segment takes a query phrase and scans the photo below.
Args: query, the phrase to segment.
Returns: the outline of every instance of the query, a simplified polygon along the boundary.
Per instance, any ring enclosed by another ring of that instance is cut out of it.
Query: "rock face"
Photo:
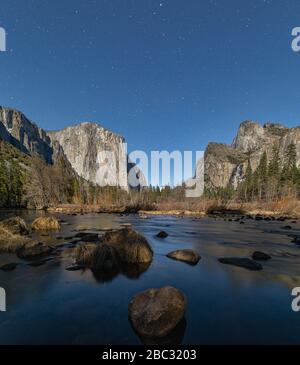
[[[74,170],[82,177],[87,180],[101,186],[111,185],[112,186],[119,186],[127,190],[128,186],[127,172],[132,169],[134,177],[138,177],[140,185],[146,185],[144,178],[135,165],[127,161],[127,153],[124,138],[104,128],[99,124],[90,122],[86,122],[74,126],[68,127],[59,131],[48,132],[53,142],[56,141],[61,145]]]
[[[0,106],[0,137],[22,151],[29,154],[36,154],[43,158],[48,163],[52,163],[53,148],[51,146],[51,141],[46,132],[28,119],[20,112],[14,109],[6,108]]]
[[[265,151],[269,160],[272,155],[272,149],[276,143],[279,147],[279,154],[282,159],[289,144],[294,143],[297,149],[297,163],[300,164],[300,127],[292,128],[288,128],[278,124],[266,124],[262,126],[258,123],[250,121],[244,121],[240,126],[237,134],[231,146],[215,143],[210,143],[205,152],[205,184],[209,187],[226,187],[231,186],[235,188],[244,178],[249,161],[254,172],[259,164],[260,158]]]
[[[136,332],[143,338],[163,338],[172,332],[184,317],[187,304],[186,296],[178,290],[172,287],[166,287],[159,289],[150,289],[136,295],[129,304],[129,317]]]
[[[9,143],[23,152],[29,155],[37,155],[45,160],[47,164],[52,164],[59,160],[63,160],[67,168],[90,182],[103,186],[108,185],[112,185],[121,187],[127,190],[131,187],[138,189],[142,186],[146,186],[147,183],[143,175],[136,165],[128,160],[124,138],[104,128],[97,123],[87,122],[66,128],[60,131],[46,131],[40,128],[26,117],[23,113],[14,109],[6,108],[0,106],[0,138]]]

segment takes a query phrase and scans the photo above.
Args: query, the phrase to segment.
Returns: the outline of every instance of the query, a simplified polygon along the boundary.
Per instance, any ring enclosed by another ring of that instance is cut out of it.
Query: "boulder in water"
[[[24,245],[16,251],[18,257],[25,259],[31,258],[34,257],[42,256],[50,254],[53,250],[53,248],[40,242],[31,242]]]
[[[184,249],[182,250],[178,250],[168,253],[167,256],[169,258],[187,263],[191,265],[196,265],[199,261],[201,258],[199,254],[193,250],[191,249]]]
[[[261,270],[263,269],[262,265],[253,260],[252,260],[248,258],[230,257],[226,258],[220,258],[219,260],[222,264],[226,264],[244,268],[255,271]]]
[[[38,231],[43,230],[58,230],[60,229],[60,225],[57,219],[53,217],[40,217],[36,219],[35,219],[32,224],[31,226],[32,230]]]
[[[257,251],[256,251],[252,254],[252,258],[257,261],[266,261],[271,259],[271,256],[263,252]]]
[[[25,221],[21,218],[17,216],[16,217],[12,217],[1,221],[0,223],[0,227],[5,229],[15,235],[27,235],[29,232]]]
[[[150,289],[136,295],[131,301],[129,305],[129,317],[134,329],[141,337],[153,339],[165,337],[173,331],[183,318],[187,307],[187,301],[185,295],[177,289],[172,287],[164,287],[159,289]]]

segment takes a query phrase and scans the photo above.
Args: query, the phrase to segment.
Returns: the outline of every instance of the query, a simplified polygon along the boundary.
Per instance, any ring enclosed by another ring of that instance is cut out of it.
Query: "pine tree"
[[[263,199],[264,198],[266,194],[267,182],[267,174],[268,170],[267,157],[266,151],[265,150],[261,157],[259,165],[254,175],[254,188],[256,191],[259,199]]]

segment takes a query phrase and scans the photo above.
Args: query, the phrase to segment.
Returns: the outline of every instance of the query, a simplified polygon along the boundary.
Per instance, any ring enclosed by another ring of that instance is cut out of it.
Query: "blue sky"
[[[0,13],[0,25],[7,30],[7,53],[0,52],[0,105],[18,108],[45,129],[58,129],[68,125],[87,120],[97,121],[106,127],[125,136],[131,150],[135,149],[152,150],[203,150],[209,141],[231,142],[241,121],[251,119],[263,122],[281,122],[289,126],[299,125],[300,103],[300,54],[291,51],[291,29],[300,25],[300,0],[254,0],[250,1],[230,0],[59,0],[1,0]]]

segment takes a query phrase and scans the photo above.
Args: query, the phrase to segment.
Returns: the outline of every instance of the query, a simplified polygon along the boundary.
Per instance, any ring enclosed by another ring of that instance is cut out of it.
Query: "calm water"
[[[293,244],[287,234],[300,233],[300,225],[287,222],[264,222],[246,221],[246,225],[209,218],[195,219],[189,218],[155,217],[141,220],[138,216],[127,216],[90,214],[82,216],[58,216],[66,221],[59,233],[54,233],[49,237],[39,237],[44,243],[67,242],[71,239],[56,240],[57,235],[65,237],[74,235],[73,229],[84,226],[91,230],[114,228],[124,223],[130,223],[149,240],[155,253],[151,266],[140,275],[118,275],[108,281],[97,280],[90,271],[69,272],[64,269],[72,260],[67,248],[43,266],[33,268],[13,255],[0,254],[0,265],[11,262],[21,262],[13,272],[0,272],[0,286],[5,288],[7,293],[7,312],[0,312],[0,344],[140,344],[144,342],[134,333],[128,320],[127,310],[130,299],[137,293],[151,287],[174,286],[182,290],[188,298],[188,308],[186,314],[186,323],[173,335],[172,342],[187,344],[300,344],[300,313],[294,313],[291,309],[291,288],[300,285],[300,248]],[[272,260],[263,264],[264,270],[257,272],[220,264],[216,259],[225,256],[249,256],[254,250],[262,250],[273,255]],[[168,259],[165,255],[173,249],[192,248],[198,251],[202,257],[200,263],[194,267]],[[34,212],[17,212],[29,223],[37,216]],[[171,235],[163,240],[155,238],[159,230],[165,230]],[[288,232],[280,228],[288,224],[294,229]],[[14,212],[2,212],[2,217],[12,215]]]

